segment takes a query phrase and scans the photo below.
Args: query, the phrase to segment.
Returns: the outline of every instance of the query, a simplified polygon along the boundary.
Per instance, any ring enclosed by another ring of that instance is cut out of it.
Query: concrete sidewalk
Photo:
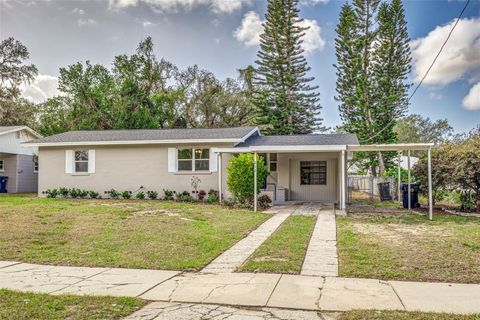
[[[321,311],[343,311],[356,309],[398,310],[461,313],[480,313],[480,285],[474,284],[425,283],[417,282],[385,281],[369,279],[270,274],[238,273],[207,274],[203,273],[183,273],[174,271],[50,266],[4,261],[0,261],[0,288],[56,294],[64,293],[139,297],[155,301],[263,307]]]

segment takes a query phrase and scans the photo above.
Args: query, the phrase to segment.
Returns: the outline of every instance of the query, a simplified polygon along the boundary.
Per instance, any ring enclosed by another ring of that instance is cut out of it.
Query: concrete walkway
[[[480,285],[476,284],[425,283],[417,282],[385,281],[370,279],[271,274],[235,273],[208,274],[204,273],[183,273],[174,271],[76,267],[50,266],[4,261],[0,263],[0,288],[56,294],[64,293],[139,297],[150,300],[173,303],[230,305],[265,308],[282,308],[318,311],[343,311],[355,309],[398,310],[460,313],[480,313]]]
[[[267,212],[274,213],[272,217],[261,225],[255,230],[251,232],[248,236],[238,242],[215,259],[201,271],[203,272],[208,273],[222,273],[233,272],[247,260],[249,256],[253,254],[256,249],[278,228],[285,220],[291,214],[292,210],[290,206],[283,207],[274,207]]]
[[[333,206],[328,207],[326,206],[317,205],[317,209],[313,205],[313,210],[317,211],[317,220],[309,244],[301,271],[301,275],[324,276],[338,276],[338,260],[336,244],[336,231],[335,212]]]

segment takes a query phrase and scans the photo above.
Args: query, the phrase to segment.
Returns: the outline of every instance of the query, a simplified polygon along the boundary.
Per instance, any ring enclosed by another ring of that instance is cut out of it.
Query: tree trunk
[[[385,171],[385,165],[381,151],[378,151],[377,154],[379,170],[379,176],[383,176],[382,175]]]

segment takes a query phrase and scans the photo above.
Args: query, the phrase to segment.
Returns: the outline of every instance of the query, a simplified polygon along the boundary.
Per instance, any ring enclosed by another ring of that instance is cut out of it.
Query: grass
[[[420,281],[430,281],[472,283],[480,283],[480,273],[478,269],[480,262],[480,219],[472,217],[465,217],[446,215],[434,215],[434,221],[429,221],[425,215],[413,214],[398,215],[394,216],[377,215],[373,216],[359,214],[344,218],[337,218],[337,224],[339,264],[340,276]]]
[[[283,223],[255,252],[239,269],[239,271],[246,272],[263,272],[286,273],[299,273],[301,269],[306,251],[315,222],[315,217],[311,216],[289,216]]]
[[[384,311],[362,310],[356,310],[343,313],[336,320],[480,320],[480,314],[476,314],[462,315],[458,314],[436,313],[415,312],[395,311]]]
[[[62,295],[55,295],[28,293],[13,291],[4,289],[0,289],[0,319],[6,320],[37,319],[68,319],[72,320],[77,319],[119,319],[132,313],[147,304],[147,301],[141,300],[136,298],[118,297],[86,296]]]
[[[38,263],[84,266],[99,266],[183,270],[196,270],[207,264],[222,252],[249,233],[253,229],[268,218],[267,214],[227,208],[217,205],[205,205],[164,201],[51,199],[9,195],[0,197],[0,260],[13,260]]]

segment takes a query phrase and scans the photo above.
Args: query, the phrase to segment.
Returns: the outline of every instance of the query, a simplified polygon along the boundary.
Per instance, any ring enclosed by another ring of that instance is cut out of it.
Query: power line
[[[438,58],[443,50],[446,44],[450,38],[453,32],[460,20],[468,5],[470,1],[471,0],[467,0],[465,4],[465,5],[457,18],[455,23],[451,29],[448,35],[437,54],[430,65],[425,74],[422,78],[408,99],[407,102],[409,102],[422,84],[425,79],[436,62]],[[377,136],[389,127],[395,120],[392,120],[378,132],[376,134],[365,140],[362,142],[366,142],[369,141]]]

